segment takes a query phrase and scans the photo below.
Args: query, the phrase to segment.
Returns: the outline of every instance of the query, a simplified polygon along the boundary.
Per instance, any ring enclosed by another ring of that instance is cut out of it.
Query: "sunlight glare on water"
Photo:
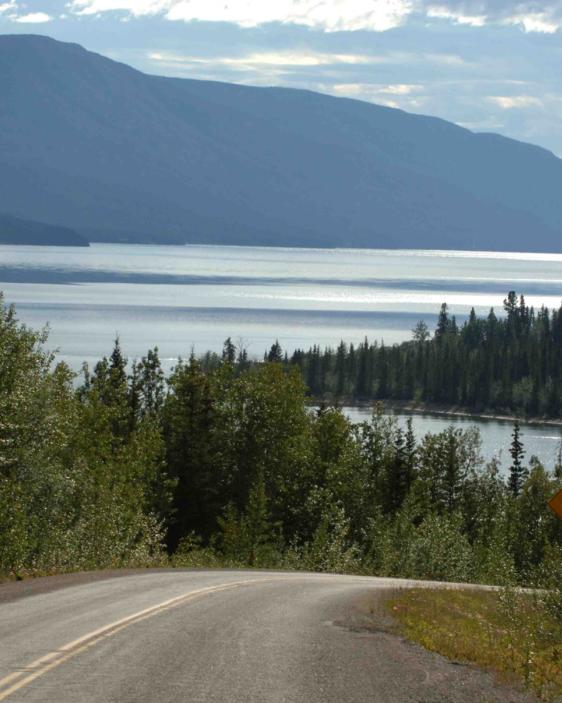
[[[479,314],[487,314],[492,305],[500,315],[503,300],[510,289],[526,294],[528,304],[558,306],[562,297],[562,255],[473,252],[291,249],[285,248],[200,246],[173,247],[94,244],[88,249],[0,246],[0,285],[9,303],[16,303],[20,319],[36,328],[51,324],[50,345],[76,370],[84,360],[93,363],[110,352],[116,335],[129,358],[138,358],[157,344],[166,370],[172,367],[178,357],[210,350],[219,351],[226,336],[243,343],[251,355],[260,357],[276,338],[290,352],[298,347],[337,345],[340,340],[357,343],[366,336],[390,344],[409,339],[416,322],[422,318],[433,329],[440,305],[446,301],[461,323],[473,305]],[[558,428],[526,427],[524,437],[528,450],[551,466],[561,438]],[[501,454],[505,463],[512,428],[509,423],[479,422],[485,458]],[[474,419],[415,416],[417,434],[443,429],[452,422],[465,427],[475,423]],[[366,419],[370,410],[356,409],[348,411],[357,419]]]
[[[509,289],[525,293],[529,305],[559,306],[562,295],[562,255],[483,252],[320,249],[213,246],[154,246],[95,244],[88,249],[0,246],[0,286],[9,302],[16,302],[21,319],[36,327],[51,323],[51,343],[74,368],[85,359],[93,360],[108,352],[117,334],[130,357],[138,357],[157,344],[163,357],[172,361],[192,351],[219,350],[225,337],[243,338],[250,354],[258,356],[276,339],[290,352],[297,347],[335,345],[342,339],[356,343],[366,336],[392,344],[409,338],[417,321],[422,318],[433,328],[440,305],[446,301],[461,322],[474,305],[479,314],[487,314],[492,306],[501,315],[502,302]]]

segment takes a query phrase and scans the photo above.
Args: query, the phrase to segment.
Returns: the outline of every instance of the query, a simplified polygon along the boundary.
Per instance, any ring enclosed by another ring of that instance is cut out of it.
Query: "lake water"
[[[499,313],[508,290],[523,292],[531,305],[559,306],[562,298],[562,255],[471,252],[266,248],[256,247],[196,246],[178,247],[96,244],[87,249],[71,248],[0,246],[0,287],[9,302],[15,302],[21,320],[35,327],[51,324],[50,344],[75,369],[85,360],[91,362],[110,352],[116,334],[129,358],[139,358],[150,346],[158,345],[164,365],[169,368],[179,356],[220,349],[226,336],[243,342],[251,355],[260,357],[276,338],[289,353],[298,347],[336,345],[341,339],[357,343],[367,336],[390,344],[410,338],[413,327],[421,318],[434,327],[439,306],[445,301],[461,321],[473,305],[479,314],[486,314],[493,305]],[[548,457],[556,453],[558,430],[528,430],[538,451],[543,446]],[[508,447],[511,427],[483,429],[485,447]],[[426,419],[420,427],[439,429],[442,418]],[[487,444],[487,433],[496,437]]]
[[[506,421],[477,419],[469,417],[397,412],[393,414],[399,424],[405,429],[408,418],[412,417],[414,433],[419,440],[426,434],[441,432],[451,425],[461,429],[475,427],[479,429],[482,442],[482,455],[486,461],[496,456],[505,470],[510,464],[509,450],[514,423]],[[556,464],[562,439],[562,427],[541,424],[531,425],[523,424],[521,428],[521,438],[525,451],[525,463],[533,456],[537,456],[547,469],[552,470]],[[362,422],[370,419],[371,409],[367,407],[344,409],[353,422]]]
[[[34,326],[51,325],[51,343],[74,367],[108,353],[117,334],[130,357],[140,357],[150,346],[157,345],[167,363],[194,350],[219,350],[225,337],[242,338],[252,355],[261,356],[276,338],[289,350],[314,344],[335,345],[342,339],[358,342],[366,335],[392,343],[409,338],[417,320],[424,319],[433,327],[440,304],[446,300],[461,320],[473,305],[482,314],[492,306],[500,310],[506,293],[512,289],[525,293],[530,304],[559,306],[562,296],[562,255],[370,250],[327,250],[209,246],[186,246],[178,247],[96,244],[87,249],[75,248],[0,246],[0,286],[9,302],[16,302],[21,319]]]

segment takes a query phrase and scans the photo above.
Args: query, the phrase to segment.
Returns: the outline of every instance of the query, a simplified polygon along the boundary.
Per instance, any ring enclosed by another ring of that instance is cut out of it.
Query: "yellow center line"
[[[11,673],[0,680],[0,701],[4,701],[11,695],[28,685],[38,678],[109,637],[114,635],[133,624],[147,619],[162,612],[179,606],[192,600],[205,595],[253,584],[284,580],[282,576],[266,578],[247,580],[203,588],[173,598],[145,609],[92,631],[81,637],[76,639],[45,655],[16,671]]]

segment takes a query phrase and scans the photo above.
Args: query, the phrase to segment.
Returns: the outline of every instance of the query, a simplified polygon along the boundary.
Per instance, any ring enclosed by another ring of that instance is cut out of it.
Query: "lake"
[[[491,305],[501,310],[503,298],[510,289],[525,293],[531,305],[559,306],[562,296],[562,255],[370,250],[340,250],[210,246],[157,246],[94,244],[89,249],[0,246],[0,286],[9,302],[16,302],[21,319],[33,326],[51,325],[51,343],[74,368],[110,352],[114,337],[118,334],[129,357],[140,357],[149,346],[158,345],[163,358],[170,364],[180,355],[220,349],[225,338],[242,339],[251,354],[260,357],[277,337],[287,351],[314,344],[335,345],[342,339],[358,343],[365,335],[391,343],[407,339],[419,318],[434,327],[439,306],[446,300],[459,319],[463,319],[473,305],[479,313],[487,313]]]
[[[396,412],[392,413],[401,427],[406,428],[407,420],[411,417],[416,438],[421,439],[425,434],[441,432],[451,425],[463,430],[476,426],[480,432],[482,443],[482,455],[487,461],[496,456],[504,470],[510,465],[509,447],[511,443],[513,428],[513,422],[449,415]],[[525,463],[533,456],[537,456],[547,469],[552,470],[556,464],[562,440],[562,427],[553,425],[533,424],[521,424],[521,440],[525,449]],[[349,407],[344,410],[352,422],[362,422],[370,419],[371,409],[367,407]]]
[[[366,336],[392,344],[409,338],[417,321],[423,319],[433,329],[441,302],[447,302],[460,321],[464,319],[473,305],[479,314],[486,314],[492,306],[501,313],[502,302],[509,289],[524,293],[531,305],[559,306],[562,298],[562,255],[476,252],[276,248],[211,246],[149,246],[94,243],[89,249],[41,247],[0,246],[0,287],[9,302],[16,303],[20,319],[34,327],[51,324],[50,346],[59,350],[59,356],[77,370],[84,360],[91,363],[110,352],[117,334],[128,357],[139,358],[150,346],[158,345],[166,369],[179,357],[210,350],[219,351],[226,336],[245,344],[250,355],[260,357],[276,338],[289,353],[298,347],[336,345],[341,339],[357,343]],[[527,428],[529,449],[545,458],[555,456],[559,438],[558,429]],[[486,457],[508,447],[511,427],[478,423],[482,430]],[[442,418],[415,419],[419,432],[440,429],[449,423]]]

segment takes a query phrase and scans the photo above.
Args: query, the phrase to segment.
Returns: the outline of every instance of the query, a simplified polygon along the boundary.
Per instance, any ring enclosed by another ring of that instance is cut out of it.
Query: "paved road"
[[[38,703],[163,703],[180,701],[190,703],[487,703],[493,701],[508,703],[532,700],[524,695],[495,686],[487,674],[449,662],[388,633],[363,627],[368,614],[364,607],[382,589],[409,584],[386,579],[317,575],[224,571],[166,571],[135,574],[51,590],[47,587],[20,599],[13,587],[7,599],[0,596],[0,701],[32,701]]]

